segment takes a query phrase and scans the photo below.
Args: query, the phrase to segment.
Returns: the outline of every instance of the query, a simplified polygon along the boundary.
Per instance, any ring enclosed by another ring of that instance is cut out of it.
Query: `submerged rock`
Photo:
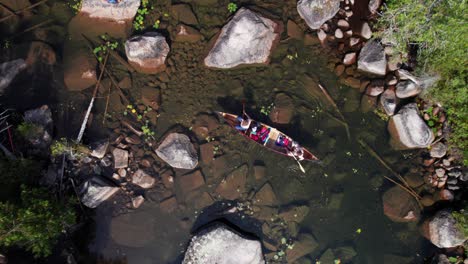
[[[318,246],[319,245],[315,239],[311,234],[300,234],[294,244],[294,246],[292,249],[288,249],[286,252],[287,259],[288,263],[293,263],[300,258],[314,251]]]
[[[176,31],[175,39],[173,39],[177,42],[186,42],[193,43],[198,41],[202,39],[202,36],[199,31],[191,27],[182,24],[177,26]]]
[[[156,153],[160,158],[166,162],[171,166],[175,168],[188,169],[193,169],[197,166],[198,162],[198,155],[193,145],[190,140],[186,135],[178,133],[171,133],[166,137],[157,149]]]
[[[226,69],[235,67],[244,64],[267,64],[269,61],[270,54],[275,44],[279,40],[282,27],[276,22],[250,10],[242,7],[235,15],[222,29],[213,47],[204,61],[205,65],[209,67]]]
[[[140,169],[138,169],[132,176],[132,183],[141,187],[142,188],[147,189],[151,188],[155,185],[156,181],[153,177],[147,174],[147,173]]]
[[[64,49],[64,82],[68,90],[75,91],[81,91],[97,83],[97,79],[96,68],[97,64],[96,60],[89,55],[86,50],[76,48],[70,45],[66,45]]]
[[[359,55],[358,62],[358,70],[368,73],[380,76],[385,76],[386,72],[387,62],[384,49],[379,41],[375,39],[368,41],[362,49]]]
[[[125,42],[125,50],[129,63],[138,71],[144,73],[152,74],[160,72],[166,69],[165,61],[170,50],[170,48],[164,36],[156,32],[146,32],[145,34],[132,37]]]
[[[23,59],[17,59],[12,61],[6,62],[0,64],[0,94],[5,90],[3,89],[7,88],[19,72],[26,68],[27,64],[26,63]]]
[[[399,186],[395,186],[385,192],[382,199],[383,201],[383,206],[384,214],[388,217],[393,221],[398,222],[415,222],[419,220],[420,214],[420,209],[418,204],[414,197],[407,192],[402,189]]]
[[[291,120],[294,114],[294,109],[295,109],[293,101],[291,97],[286,94],[282,93],[280,93],[276,95],[274,106],[269,115],[270,120],[275,123],[282,124],[288,124]]]
[[[262,247],[259,240],[249,239],[241,235],[224,225],[216,225],[216,226],[203,230],[193,237],[187,250],[182,264],[208,263],[227,264],[261,264],[265,263],[262,252]]]
[[[411,103],[406,105],[395,115],[391,118],[388,125],[388,129],[392,138],[393,145],[398,149],[427,148],[431,144],[434,139],[434,135],[432,131],[420,116],[416,103]]]
[[[436,213],[433,217],[425,221],[422,226],[421,229],[422,234],[436,246],[440,248],[450,248],[462,245],[468,238],[468,237],[463,234],[463,230],[461,230],[451,212],[447,210],[441,210]]]
[[[114,4],[107,1],[101,0],[82,0],[80,12],[86,14],[92,18],[96,18],[115,21],[119,23],[124,23],[125,21],[129,21],[133,20],[135,16],[140,5],[140,0],[123,0],[118,3]]]
[[[93,178],[87,181],[82,185],[81,190],[81,202],[86,206],[90,208],[95,208],[103,202],[108,199],[120,189],[117,187],[111,186],[109,185],[101,179],[97,177],[93,177]]]
[[[323,23],[330,19],[334,17],[339,10],[340,6],[340,0],[300,0],[297,4],[297,9],[299,14],[305,21],[310,28],[315,30],[321,27]]]
[[[155,240],[157,235],[156,228],[157,221],[151,221],[155,217],[149,213],[142,210],[131,213],[126,214],[122,214],[112,218],[110,225],[110,235],[113,241],[118,244],[124,246],[132,248],[140,248],[147,245],[151,242]],[[108,228],[107,223],[105,228]]]
[[[247,165],[243,165],[243,166],[237,169],[230,174],[220,183],[216,189],[216,193],[217,193],[222,197],[229,200],[233,200],[238,199],[245,190],[246,178],[248,169]]]

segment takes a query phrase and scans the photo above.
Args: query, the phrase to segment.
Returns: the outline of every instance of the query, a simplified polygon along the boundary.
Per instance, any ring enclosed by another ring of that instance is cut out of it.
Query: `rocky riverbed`
[[[104,1],[84,0],[77,14],[58,12],[64,3],[57,1],[38,11],[37,17],[56,16],[55,25],[63,35],[53,35],[53,26],[35,29],[32,35],[42,40],[39,50],[24,39],[14,39],[26,50],[2,55],[0,91],[4,93],[4,104],[24,112],[24,120],[42,128],[29,139],[32,153],[46,153],[54,137],[75,139],[83,122],[85,131],[80,155],[73,152],[54,158],[42,181],[48,187],[63,181],[74,183],[69,188],[79,196],[81,205],[90,208],[95,233],[82,253],[69,256],[95,263],[94,254],[105,260],[121,260],[130,263],[232,263],[233,259],[249,263],[416,263],[458,255],[466,238],[450,213],[451,205],[463,198],[467,178],[465,169],[457,164],[456,154],[448,150],[443,136],[447,128],[445,111],[439,105],[419,100],[417,95],[430,87],[434,79],[414,76],[403,58],[389,57],[391,46],[383,40],[373,38],[372,26],[381,1],[370,1],[369,5],[352,1],[243,1],[230,13],[226,1],[191,1],[176,4],[166,1],[153,2],[143,23],[150,24],[145,32],[132,28],[132,20],[144,11],[137,11],[140,1],[124,0],[115,5]],[[301,172],[294,160],[276,154],[248,141],[221,120],[216,111],[241,113],[243,101],[249,114],[255,119],[271,124],[296,139],[320,158],[320,163],[302,163],[307,173]],[[41,82],[53,96],[53,100],[33,97],[40,91],[39,84],[30,85],[31,76],[43,81],[45,76],[54,76],[59,81]],[[91,111],[87,120],[83,121],[91,99]],[[32,103],[17,107],[18,100]]]

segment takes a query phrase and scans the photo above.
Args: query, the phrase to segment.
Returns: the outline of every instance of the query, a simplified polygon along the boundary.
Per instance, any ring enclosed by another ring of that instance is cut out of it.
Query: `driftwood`
[[[124,102],[124,104],[128,105],[129,103],[129,101],[124,94],[114,78],[106,68],[104,68],[102,63],[98,60],[100,67],[101,71],[104,71],[111,81],[115,88],[117,88],[117,90],[121,98]],[[94,55],[97,60],[98,58],[98,56],[93,52],[93,48],[90,44],[91,41],[84,35],[83,35],[89,42],[86,42],[87,45],[90,50]]]
[[[349,128],[349,125],[344,121],[338,118],[337,118],[328,112],[325,111],[325,114],[329,115],[328,116],[344,126],[344,128],[345,128],[348,139],[349,141],[351,138],[350,132]]]
[[[318,86],[323,94],[325,95],[325,97],[330,104],[334,109],[335,111],[339,116],[341,120],[341,122],[340,123],[345,127],[348,139],[349,140],[351,139],[350,130],[349,131],[349,126],[347,123],[345,118],[339,109],[336,103],[325,88],[319,83],[318,82]],[[333,118],[339,122],[339,119],[338,119],[331,115],[328,115]]]
[[[138,130],[135,128],[128,122],[124,120],[122,120],[121,123],[128,128],[134,133],[139,136],[142,136],[144,133],[142,131]]]
[[[46,2],[48,0],[43,0],[36,3],[24,8],[17,11],[12,11],[15,13],[9,15],[2,18],[0,18],[0,23],[7,20],[8,19],[13,16],[16,16],[27,10],[31,9]],[[7,9],[6,7],[5,9]]]
[[[17,33],[10,37],[7,38],[11,39],[15,38],[23,34],[28,32],[45,25],[52,22],[53,20],[51,19],[49,19],[47,20],[32,26],[22,31]]]
[[[113,50],[109,49],[110,55],[113,57],[129,70],[132,73],[136,71],[130,64],[121,57],[118,53]],[[95,38],[93,39],[89,37],[84,34],[82,34],[83,38],[85,38],[85,39],[93,44],[95,44],[95,42],[98,42]],[[99,44],[103,45],[102,41],[100,41],[101,43]]]
[[[88,123],[89,116],[93,107],[94,103],[100,83],[101,80],[104,73],[104,72],[102,69],[101,71],[98,79],[88,108],[86,113],[82,124],[76,141],[78,143],[80,142],[83,136],[86,127],[87,121]],[[106,53],[106,55],[104,61],[103,67],[104,69],[106,64],[109,56],[109,53]]]
[[[418,193],[417,193],[413,190],[402,176],[396,172],[378,155],[366,142],[359,138],[358,142],[375,158],[387,169],[395,176],[404,184],[404,186],[398,183],[394,180],[386,176],[383,176],[387,179],[396,184],[415,198],[418,202],[418,204],[421,198]]]

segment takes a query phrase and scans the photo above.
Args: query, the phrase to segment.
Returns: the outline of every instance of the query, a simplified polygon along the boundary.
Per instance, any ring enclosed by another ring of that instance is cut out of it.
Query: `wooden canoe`
[[[285,134],[274,128],[263,123],[252,120],[250,125],[247,130],[243,130],[237,129],[240,123],[238,115],[231,114],[222,112],[217,112],[229,125],[235,129],[241,134],[253,141],[273,151],[286,156],[291,157],[291,151],[293,139]],[[303,147],[299,146],[302,149],[303,153],[302,157],[295,156],[297,160],[305,160],[316,161],[319,159],[314,155],[310,151]],[[252,129],[256,126],[257,134],[255,135],[252,134]]]

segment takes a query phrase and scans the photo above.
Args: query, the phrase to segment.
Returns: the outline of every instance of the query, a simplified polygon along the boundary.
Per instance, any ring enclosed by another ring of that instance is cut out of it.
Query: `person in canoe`
[[[288,147],[288,155],[294,157],[298,160],[303,160],[304,158],[304,153],[303,149],[296,141],[292,141],[291,148]]]
[[[237,117],[237,121],[240,122],[234,127],[239,131],[244,131],[244,132],[248,130],[252,122],[252,119],[247,115],[245,111],[244,110],[242,117],[240,116]]]

